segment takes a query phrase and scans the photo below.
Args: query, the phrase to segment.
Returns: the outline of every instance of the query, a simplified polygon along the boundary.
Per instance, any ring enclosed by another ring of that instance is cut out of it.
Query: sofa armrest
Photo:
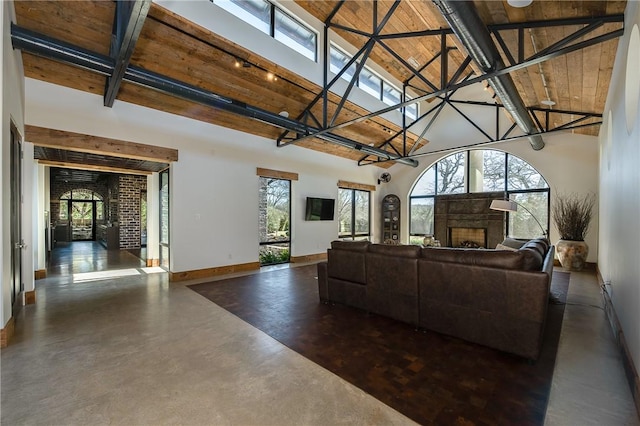
[[[549,278],[549,282],[551,282],[552,276],[553,274],[554,264],[555,246],[551,245],[548,250],[547,252],[543,263],[542,272],[548,274]]]
[[[329,301],[328,289],[327,268],[327,262],[319,262],[317,265],[317,273],[319,296],[320,300],[324,302]]]

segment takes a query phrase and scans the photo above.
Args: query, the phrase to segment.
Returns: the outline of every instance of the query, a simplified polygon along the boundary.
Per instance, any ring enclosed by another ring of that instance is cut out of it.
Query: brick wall
[[[61,195],[69,191],[77,189],[87,189],[95,192],[103,197],[105,212],[105,221],[118,222],[120,229],[120,249],[140,248],[140,211],[141,193],[146,190],[146,176],[109,174],[105,174],[105,179],[101,179],[95,183],[72,183],[52,181],[50,187],[50,216],[53,224],[68,224],[68,221],[59,221],[60,204],[59,200]]]
[[[120,230],[120,249],[140,248],[141,233],[140,212],[141,192],[146,190],[146,176],[123,175],[119,175],[118,206],[118,219]]]

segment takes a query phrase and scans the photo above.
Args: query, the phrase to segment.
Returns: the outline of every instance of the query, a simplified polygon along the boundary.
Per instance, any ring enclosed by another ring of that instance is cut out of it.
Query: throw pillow
[[[507,246],[499,243],[499,244],[496,245],[496,250],[503,250],[514,251],[518,251],[518,249],[513,247]]]

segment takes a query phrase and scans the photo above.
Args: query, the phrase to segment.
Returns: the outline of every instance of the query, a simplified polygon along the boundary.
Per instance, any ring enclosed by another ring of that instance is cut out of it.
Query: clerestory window
[[[209,0],[242,20],[286,45],[292,49],[315,62],[317,58],[317,34],[308,27],[273,4],[265,0]]]

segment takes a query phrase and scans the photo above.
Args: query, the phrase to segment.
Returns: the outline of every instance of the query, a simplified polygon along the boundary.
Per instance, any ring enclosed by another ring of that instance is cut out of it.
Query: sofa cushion
[[[368,241],[366,245],[361,242],[338,242],[343,244],[333,244],[337,242],[332,243],[333,248],[327,251],[328,257],[328,266],[327,271],[328,277],[364,285],[366,282],[365,256],[367,251]]]
[[[520,248],[523,249],[527,248],[535,250],[543,257],[544,257],[546,253],[548,248],[546,244],[543,241],[535,239],[537,240],[531,240],[529,241]]]
[[[524,259],[522,269],[527,271],[540,270],[542,269],[542,267],[544,256],[540,254],[539,249],[530,247],[524,247],[517,251],[522,254]]]
[[[522,269],[524,265],[524,255],[518,251],[485,250],[471,249],[441,248],[423,248],[421,252],[421,257],[428,260],[442,262],[451,262],[465,264],[475,266],[481,266],[505,269]]]
[[[389,256],[411,257],[416,258],[419,256],[420,250],[420,246],[410,245],[398,245],[376,244],[372,244],[369,248],[369,253],[374,253]]]
[[[334,249],[349,250],[351,251],[366,252],[371,244],[369,241],[349,241],[335,240],[331,242],[331,248]]]

